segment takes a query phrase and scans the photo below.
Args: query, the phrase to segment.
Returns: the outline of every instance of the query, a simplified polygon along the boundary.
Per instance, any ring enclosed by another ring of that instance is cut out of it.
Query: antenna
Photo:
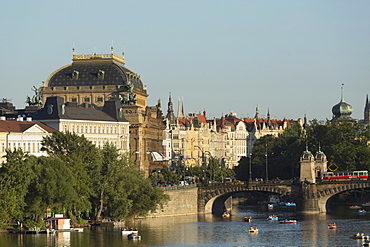
[[[343,89],[344,85],[342,82],[341,91],[341,101],[344,101],[343,93]]]

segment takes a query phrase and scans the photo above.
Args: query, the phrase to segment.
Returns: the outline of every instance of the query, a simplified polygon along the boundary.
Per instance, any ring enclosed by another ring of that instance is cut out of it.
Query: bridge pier
[[[318,195],[317,184],[311,184],[303,183],[301,188],[302,190],[301,208],[301,212],[304,213],[311,213],[315,214],[320,213],[326,213],[326,206],[327,198],[319,197]]]

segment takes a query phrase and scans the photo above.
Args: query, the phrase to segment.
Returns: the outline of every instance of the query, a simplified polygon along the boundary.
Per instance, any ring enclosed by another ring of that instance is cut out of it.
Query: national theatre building
[[[121,108],[120,112],[129,123],[129,139],[130,155],[140,169],[144,171],[148,175],[155,165],[151,157],[159,157],[151,154],[162,154],[162,136],[164,128],[162,124],[162,113],[160,103],[155,106],[147,106],[147,90],[139,75],[126,67],[123,54],[121,56],[114,54],[112,46],[110,54],[105,54],[79,55],[73,53],[72,63],[58,69],[51,74],[43,84],[41,88],[42,101],[46,102],[48,97],[57,96],[63,98],[65,103],[71,103],[83,107],[91,107],[97,109],[102,109],[106,101],[115,100],[120,102]]]

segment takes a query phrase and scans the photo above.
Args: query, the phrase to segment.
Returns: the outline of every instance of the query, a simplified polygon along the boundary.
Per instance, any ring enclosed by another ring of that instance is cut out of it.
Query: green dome
[[[353,110],[352,106],[344,101],[342,98],[341,101],[337,104],[332,107],[333,119],[331,120],[340,120],[344,121],[348,120],[352,120],[351,113],[352,115]]]

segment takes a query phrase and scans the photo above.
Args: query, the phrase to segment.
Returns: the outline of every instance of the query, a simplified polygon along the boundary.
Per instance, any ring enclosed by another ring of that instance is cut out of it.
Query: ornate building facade
[[[167,159],[172,160],[173,167],[199,166],[204,165],[211,157],[220,160],[223,167],[232,168],[237,165],[240,159],[252,153],[253,146],[256,140],[266,135],[271,135],[276,136],[281,133],[294,122],[304,125],[300,118],[296,121],[290,120],[281,120],[271,119],[268,111],[267,119],[260,118],[258,107],[256,113],[256,117],[252,119],[237,118],[235,113],[228,114],[219,118],[207,119],[205,110],[202,114],[188,114],[185,118],[183,111],[183,102],[178,108],[178,116],[174,118],[173,105],[170,96],[168,105],[168,109],[165,121],[166,130],[164,132],[164,140],[163,145]]]
[[[40,92],[44,103],[49,96],[59,96],[67,103],[73,103],[79,106],[87,104],[100,110],[108,100],[113,99],[120,101],[122,112],[125,118],[129,121],[130,125],[129,136],[130,155],[140,169],[148,175],[154,162],[151,154],[155,154],[162,153],[162,132],[164,128],[162,124],[162,113],[160,104],[151,107],[147,105],[147,92],[146,87],[139,75],[126,67],[124,57],[114,53],[112,46],[110,54],[104,54],[78,55],[73,52],[73,56],[72,63],[58,69],[51,74],[43,84]]]

